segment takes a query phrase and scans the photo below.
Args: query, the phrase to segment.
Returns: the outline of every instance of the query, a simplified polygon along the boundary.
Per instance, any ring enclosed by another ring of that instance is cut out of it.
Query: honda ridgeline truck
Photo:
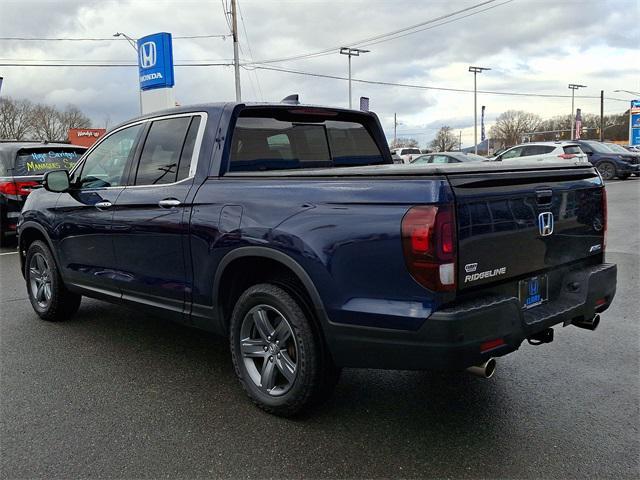
[[[290,416],[329,395],[343,367],[399,369],[468,369],[482,376],[491,376],[496,358],[516,351],[525,339],[534,344],[550,342],[556,325],[596,329],[600,314],[610,306],[616,290],[616,266],[605,262],[607,217],[605,187],[595,168],[587,164],[536,165],[475,162],[437,165],[394,165],[379,121],[374,113],[293,104],[212,104],[178,108],[141,117],[116,127],[85,153],[72,171],[58,170],[46,173],[43,186],[29,195],[19,221],[19,251],[30,302],[42,320],[66,320],[78,310],[82,295],[124,304],[228,337],[234,366],[243,389],[258,406],[271,413]]]

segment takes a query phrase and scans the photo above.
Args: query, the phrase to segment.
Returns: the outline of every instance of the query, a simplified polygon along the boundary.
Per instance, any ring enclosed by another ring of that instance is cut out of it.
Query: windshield
[[[626,150],[626,149],[619,145],[610,143],[605,144],[608,148],[614,152],[626,154],[630,153]]]
[[[62,169],[70,170],[77,162],[85,149],[69,148],[64,148],[36,149],[23,149],[19,151],[16,157],[15,166],[12,173],[15,176],[21,176],[40,175],[49,170]]]
[[[604,153],[604,154],[613,152],[613,150],[609,148],[604,144],[599,142],[593,141],[585,141],[584,143],[590,147],[593,150],[598,153]]]

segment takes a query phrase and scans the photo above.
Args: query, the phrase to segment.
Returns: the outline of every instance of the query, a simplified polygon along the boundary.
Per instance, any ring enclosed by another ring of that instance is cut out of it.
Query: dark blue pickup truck
[[[77,312],[82,295],[124,304],[228,336],[236,372],[249,397],[265,411],[290,416],[330,394],[342,367],[405,369],[468,369],[482,376],[492,375],[496,358],[514,351],[526,340],[535,345],[553,340],[552,325],[574,325],[593,330],[616,293],[616,265],[605,263],[606,197],[603,182],[593,166],[567,164],[534,166],[485,163],[407,166],[394,165],[379,121],[373,113],[289,104],[226,104],[188,106],[143,117],[118,126],[85,153],[71,173],[59,169],[46,173],[43,185],[29,196],[19,221],[19,251],[29,296],[36,313],[45,320],[63,320]]]

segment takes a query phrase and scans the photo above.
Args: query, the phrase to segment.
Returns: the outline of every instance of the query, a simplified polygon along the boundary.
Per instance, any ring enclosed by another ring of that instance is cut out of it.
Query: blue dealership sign
[[[145,90],[170,87],[174,85],[173,57],[172,48],[172,38],[170,33],[161,32],[138,39],[137,43],[138,51],[139,80],[141,90]]]

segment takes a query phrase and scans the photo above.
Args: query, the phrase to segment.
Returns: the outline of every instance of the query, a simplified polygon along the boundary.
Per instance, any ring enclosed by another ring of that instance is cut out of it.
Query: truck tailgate
[[[476,172],[447,175],[456,199],[458,242],[458,256],[457,277],[459,290],[511,279],[522,278],[594,255],[602,255],[604,250],[605,223],[604,188],[598,174],[592,168],[574,169],[534,169],[516,172]]]

